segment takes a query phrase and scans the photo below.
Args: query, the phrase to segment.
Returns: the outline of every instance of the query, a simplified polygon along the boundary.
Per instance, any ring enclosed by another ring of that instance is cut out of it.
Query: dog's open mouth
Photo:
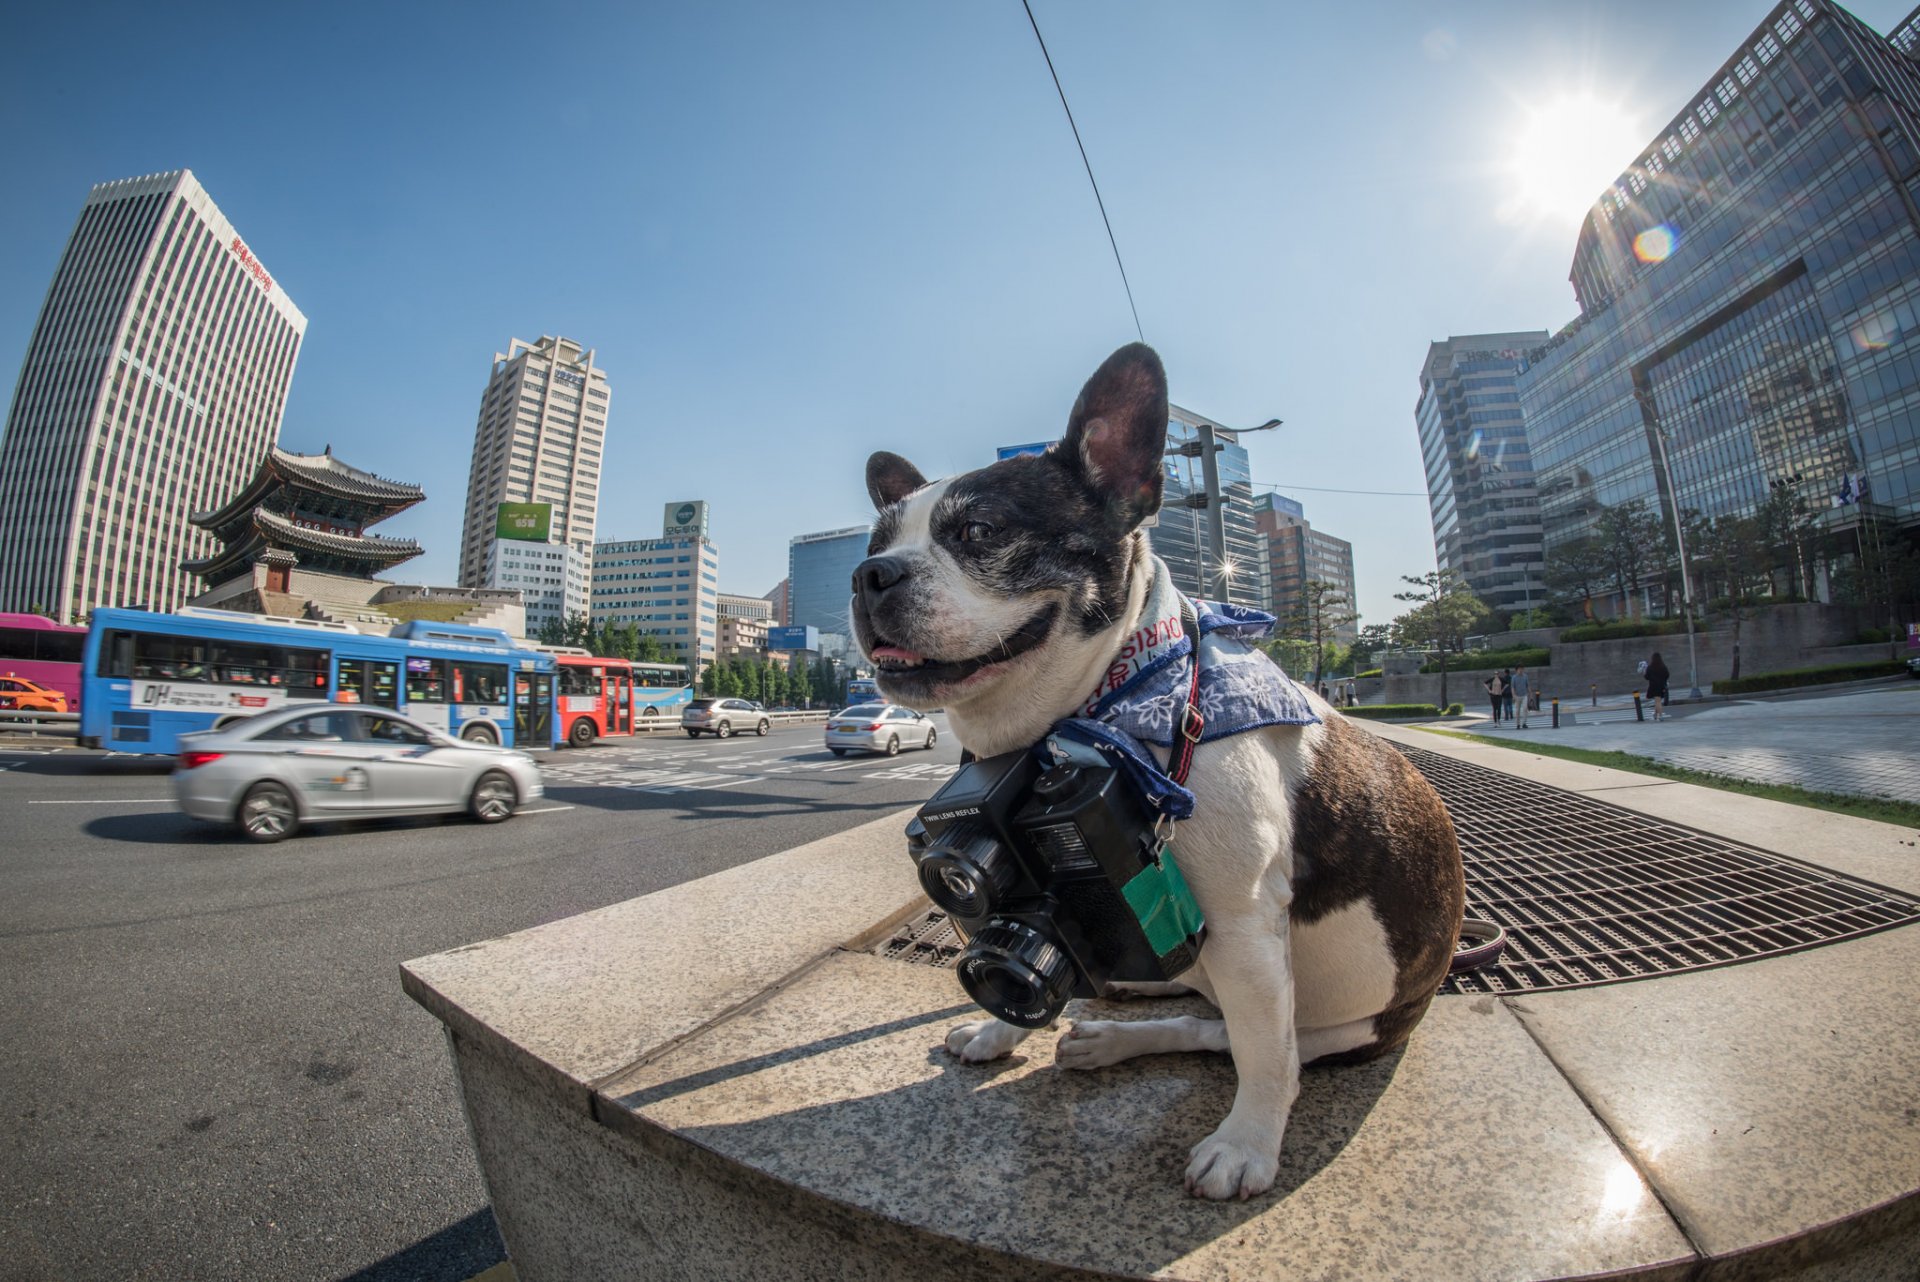
[[[1058,610],[1058,606],[1050,604],[988,651],[970,658],[954,660],[935,659],[897,645],[876,635],[870,654],[880,676],[897,679],[906,678],[928,686],[956,684],[990,667],[1010,661],[1038,647],[1050,636]]]

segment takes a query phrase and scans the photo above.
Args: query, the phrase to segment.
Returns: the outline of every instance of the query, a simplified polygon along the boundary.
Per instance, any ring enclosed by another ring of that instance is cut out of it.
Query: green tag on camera
[[[1150,946],[1163,957],[1199,935],[1204,923],[1204,916],[1186,883],[1170,850],[1163,847],[1156,862],[1148,864],[1122,887],[1123,896],[1139,921]]]

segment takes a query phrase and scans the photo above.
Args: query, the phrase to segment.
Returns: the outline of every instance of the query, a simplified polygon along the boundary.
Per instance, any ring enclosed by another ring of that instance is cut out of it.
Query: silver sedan
[[[899,705],[885,704],[865,704],[846,708],[829,720],[824,731],[825,746],[837,757],[855,749],[895,755],[904,747],[933,748],[937,740],[937,729],[924,714]]]
[[[290,835],[301,823],[462,812],[485,824],[509,819],[520,804],[543,795],[542,781],[533,759],[522,752],[452,739],[393,711],[380,708],[296,705],[251,717],[223,729],[181,736],[173,779],[179,805],[190,817],[237,825],[252,840],[274,843]]]

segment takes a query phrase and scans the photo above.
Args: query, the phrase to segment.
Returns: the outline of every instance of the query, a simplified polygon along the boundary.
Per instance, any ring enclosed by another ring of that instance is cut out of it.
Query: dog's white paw
[[[947,1051],[967,1063],[981,1063],[1007,1056],[1027,1035],[1027,1031],[999,1020],[990,1019],[956,1026],[946,1035],[945,1044]]]
[[[1278,1172],[1279,1139],[1255,1131],[1237,1132],[1224,1125],[1192,1148],[1184,1179],[1185,1187],[1190,1194],[1215,1200],[1246,1199],[1264,1192],[1271,1187]]]
[[[1132,1057],[1137,1053],[1125,1045],[1126,1025],[1111,1021],[1088,1021],[1072,1023],[1061,1036],[1056,1044],[1055,1063],[1058,1068],[1084,1070],[1102,1068]]]

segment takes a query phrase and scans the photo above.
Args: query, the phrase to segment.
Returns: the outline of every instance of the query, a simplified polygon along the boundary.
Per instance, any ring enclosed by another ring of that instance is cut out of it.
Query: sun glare
[[[1566,94],[1525,110],[1522,126],[1514,138],[1507,166],[1509,188],[1501,211],[1509,222],[1551,222],[1571,226],[1577,224],[1609,184],[1634,162],[1636,150],[1648,141],[1639,122],[1626,108],[1585,94]]]

